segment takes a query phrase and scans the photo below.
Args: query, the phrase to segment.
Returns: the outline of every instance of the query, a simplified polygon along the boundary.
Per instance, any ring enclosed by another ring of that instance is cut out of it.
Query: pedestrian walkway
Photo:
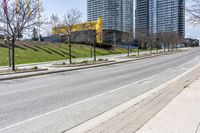
[[[137,133],[200,133],[200,79],[198,79],[198,80],[189,86],[181,93],[171,102],[159,113],[140,129]]]

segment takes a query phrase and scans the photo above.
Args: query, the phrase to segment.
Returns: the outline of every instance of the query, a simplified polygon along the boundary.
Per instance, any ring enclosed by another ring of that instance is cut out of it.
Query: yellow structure
[[[65,34],[67,35],[69,33],[68,30],[71,30],[71,32],[82,31],[91,30],[95,30],[96,32],[96,40],[98,43],[102,43],[103,41],[102,33],[103,31],[102,29],[103,25],[103,21],[101,16],[97,21],[89,22],[78,24],[75,25],[70,28],[66,26],[61,27],[57,27],[53,29],[53,34]]]

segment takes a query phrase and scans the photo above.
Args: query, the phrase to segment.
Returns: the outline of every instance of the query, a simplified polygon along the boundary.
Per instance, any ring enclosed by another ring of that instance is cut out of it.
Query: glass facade
[[[146,33],[147,36],[151,35],[151,34],[167,32],[174,32],[179,34],[179,36],[184,37],[185,35],[185,0],[137,0],[136,20],[136,34]]]
[[[112,30],[117,30],[127,32],[133,31],[133,0],[87,0],[88,17],[88,21],[95,21],[98,19],[96,18],[102,17],[103,19],[103,29]]]
[[[185,31],[185,15],[184,11],[185,5],[185,1],[183,0],[168,0],[162,1],[164,0],[157,0],[157,17],[156,32],[158,33],[169,32],[173,32],[177,33],[181,36],[184,37]]]
[[[135,24],[136,30],[136,38],[142,38],[148,36],[149,30],[149,17],[150,19],[149,10],[149,0],[136,0],[136,21],[135,19],[136,25]]]

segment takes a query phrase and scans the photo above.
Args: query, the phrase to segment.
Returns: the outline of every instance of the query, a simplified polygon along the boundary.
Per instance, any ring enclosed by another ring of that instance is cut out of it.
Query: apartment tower
[[[115,30],[132,33],[133,31],[133,0],[87,0],[87,7],[88,21],[95,21],[100,17],[104,18],[103,19],[103,29],[108,30]]]

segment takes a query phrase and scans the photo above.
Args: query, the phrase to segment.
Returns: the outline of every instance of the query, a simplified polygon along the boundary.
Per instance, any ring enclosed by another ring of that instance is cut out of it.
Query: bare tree
[[[69,10],[65,16],[64,15],[63,22],[63,26],[65,30],[67,37],[67,38],[66,42],[68,43],[69,51],[69,63],[72,64],[72,45],[73,33],[76,32],[76,28],[77,28],[79,27],[74,27],[81,22],[80,21],[82,15],[80,11],[73,9],[70,11]]]
[[[15,68],[15,43],[19,35],[21,35],[24,31],[24,30],[29,28],[35,25],[39,25],[37,24],[39,23],[37,19],[38,17],[38,1],[36,0],[29,0],[28,6],[27,3],[25,1],[21,0],[19,0],[18,5],[18,9],[16,12],[16,3],[11,0],[7,0],[5,11],[5,17],[1,17],[0,19],[0,23],[1,23],[0,29],[1,31],[5,31],[11,41],[12,53],[12,69],[14,72]],[[7,25],[7,27],[3,26],[2,25]]]
[[[189,5],[186,9],[187,12],[189,13],[190,17],[188,20],[190,20],[188,21],[194,24],[200,24],[200,0],[194,0],[192,1],[191,1]]]
[[[54,27],[54,29],[58,27],[60,23],[60,18],[56,15],[58,14],[52,14],[50,18],[51,19],[50,22],[53,30]]]
[[[93,48],[96,49],[93,47],[97,45],[95,45],[96,41],[96,30],[93,28],[96,26],[96,22],[92,23],[91,21],[90,23],[86,23],[82,25],[84,27],[82,28],[86,30],[86,32],[87,36],[86,34],[87,41],[90,45],[90,55],[92,59],[93,55],[93,54],[96,55],[96,53],[93,53]]]
[[[129,58],[130,54],[130,50],[131,52],[130,47],[132,41],[133,43],[133,35],[130,33],[126,32],[124,33],[123,34],[123,42],[127,43],[128,44],[127,55]]]
[[[177,52],[178,48],[178,44],[180,41],[180,35],[179,37],[178,33],[174,32],[173,34],[172,32],[172,43],[174,47],[175,45],[175,49]],[[174,49],[174,48],[173,47],[173,49]]]
[[[147,47],[148,38],[148,34],[142,31],[137,31],[137,35],[136,38],[138,41],[138,57],[140,54],[140,48],[142,48],[142,49]]]
[[[150,48],[150,56],[152,54],[153,46],[153,38],[154,34],[152,33],[150,34],[149,35],[149,36],[147,40],[148,44],[148,48]]]
[[[49,23],[51,28],[49,29],[54,29],[54,34],[59,36],[59,42],[61,42],[61,38],[59,29],[60,23],[60,18],[56,15],[58,14],[52,14],[50,18],[50,23]]]
[[[96,22],[88,22],[90,23],[85,23],[83,26],[83,30],[84,28],[87,32],[87,34],[86,38],[87,36],[87,40],[90,44],[91,46],[90,53],[92,58],[92,54],[93,56],[95,63],[97,59],[96,48],[98,38],[100,40],[102,40],[102,35],[103,33],[98,31],[95,27],[96,27]]]

